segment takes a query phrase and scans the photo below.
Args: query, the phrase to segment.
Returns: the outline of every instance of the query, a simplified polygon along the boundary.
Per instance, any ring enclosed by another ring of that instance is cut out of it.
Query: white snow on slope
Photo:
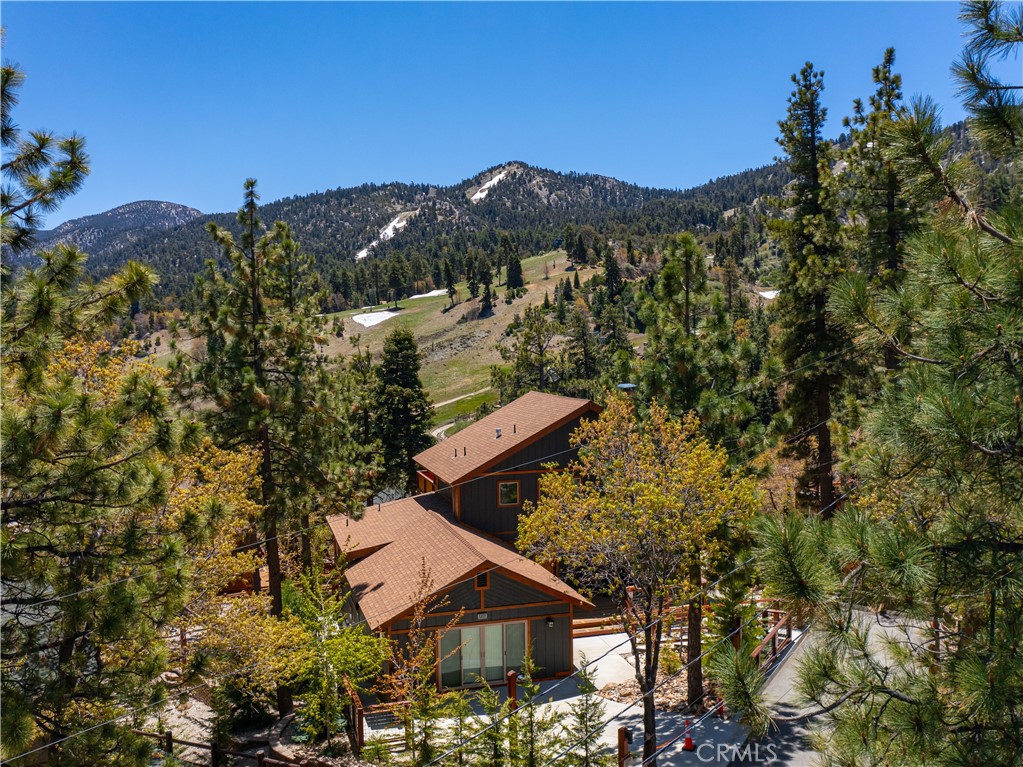
[[[410,301],[412,299],[434,297],[448,294],[446,289],[437,289],[426,293],[413,295],[409,297]]]
[[[383,241],[389,240],[397,234],[399,230],[405,227],[413,215],[418,212],[418,209],[413,211],[407,211],[402,213],[397,216],[380,231],[378,238],[373,241],[365,248],[357,252],[355,256],[355,260],[360,260],[367,257],[370,250]]]
[[[366,328],[373,327],[401,313],[392,309],[383,311],[359,314],[352,316],[352,320],[356,323]]]
[[[773,300],[780,294],[780,290],[774,289],[768,289],[764,290],[757,291],[758,295],[768,300]]]
[[[485,198],[492,187],[505,178],[508,174],[507,170],[502,171],[480,187],[470,198],[471,202],[476,203],[481,201]]]

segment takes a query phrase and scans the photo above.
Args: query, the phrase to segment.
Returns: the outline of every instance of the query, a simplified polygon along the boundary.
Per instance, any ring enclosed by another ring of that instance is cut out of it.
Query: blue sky
[[[20,65],[28,76],[14,119],[23,127],[78,132],[86,137],[93,170],[82,191],[49,218],[48,226],[138,199],[171,200],[213,213],[237,208],[244,178],[257,177],[264,200],[369,182],[408,181],[449,184],[510,159],[563,171],[597,172],[648,186],[683,188],[769,161],[776,155],[776,121],[784,115],[791,75],[808,59],[824,70],[830,132],[836,134],[853,98],[871,93],[871,71],[888,45],[895,46],[906,93],[932,94],[944,107],[947,122],[962,117],[947,71],[963,44],[955,3],[439,3],[34,3],[4,1],[3,23],[8,33],[3,57]],[[1004,63],[1005,71],[1018,75],[1019,61]]]

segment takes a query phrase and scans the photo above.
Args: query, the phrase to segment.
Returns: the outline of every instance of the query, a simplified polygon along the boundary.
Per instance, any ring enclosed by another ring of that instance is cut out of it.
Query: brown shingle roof
[[[510,454],[586,412],[599,412],[599,407],[588,400],[537,392],[529,392],[443,441],[415,456],[415,461],[445,483],[452,484],[484,472]],[[497,428],[501,428],[501,438],[496,437]]]
[[[348,558],[355,561],[346,568],[345,576],[370,629],[379,629],[410,610],[419,584],[421,570],[424,562],[433,581],[435,594],[443,592],[480,571],[490,569],[502,570],[561,600],[587,606],[591,604],[577,592],[544,568],[501,543],[441,516],[447,504],[436,494],[425,494],[368,508],[360,520],[346,523],[345,517],[328,517],[328,523],[336,541],[344,549],[349,547]]]

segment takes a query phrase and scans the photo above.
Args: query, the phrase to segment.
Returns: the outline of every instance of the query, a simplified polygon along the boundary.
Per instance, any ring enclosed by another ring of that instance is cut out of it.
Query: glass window
[[[501,482],[498,484],[499,494],[499,505],[518,505],[519,501],[519,484],[516,480],[511,482]]]
[[[520,671],[522,666],[525,653],[525,623],[515,623],[505,624],[505,667],[510,670]]]
[[[500,624],[491,624],[484,627],[484,654],[486,666],[486,680],[491,683],[502,682],[505,673],[503,645],[504,637],[504,626]]]
[[[461,670],[460,631],[454,628],[443,635],[440,642],[441,671],[441,686],[446,687],[461,687]]]
[[[482,677],[491,684],[503,682],[508,670],[521,671],[526,645],[526,624],[522,622],[489,624],[450,630],[444,634],[439,643],[440,663],[440,678],[442,687],[453,688],[479,684]]]
[[[481,656],[480,629],[475,627],[473,628],[465,628],[461,630],[462,645],[461,649],[462,659],[462,684],[477,684],[482,675]]]

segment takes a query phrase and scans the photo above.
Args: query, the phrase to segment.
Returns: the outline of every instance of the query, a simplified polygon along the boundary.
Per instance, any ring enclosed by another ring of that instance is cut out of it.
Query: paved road
[[[796,722],[782,722],[775,725],[759,743],[740,746],[739,756],[732,761],[731,765],[760,765],[774,767],[814,767],[817,763],[817,753],[806,744],[806,737],[813,723],[812,719]],[[764,688],[765,701],[771,705],[774,715],[780,717],[791,717],[804,713],[806,709],[801,710],[790,703],[796,696],[795,687],[798,662],[815,640],[815,635],[811,632],[804,634],[786,655],[780,666],[775,669]]]

